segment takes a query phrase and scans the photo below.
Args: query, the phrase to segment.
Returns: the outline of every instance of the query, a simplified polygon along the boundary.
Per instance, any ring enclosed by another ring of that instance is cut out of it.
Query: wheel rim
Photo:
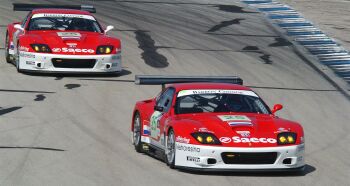
[[[139,144],[141,134],[140,133],[140,119],[137,115],[134,120],[134,125],[133,134],[134,144],[137,145]]]
[[[166,152],[168,162],[171,163],[173,162],[175,155],[175,139],[173,131],[171,131],[168,136],[167,143],[167,154]]]

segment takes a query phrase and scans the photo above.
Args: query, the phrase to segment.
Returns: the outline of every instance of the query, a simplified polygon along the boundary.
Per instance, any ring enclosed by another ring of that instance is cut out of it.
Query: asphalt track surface
[[[179,185],[348,185],[350,172],[349,156],[350,150],[349,100],[294,52],[289,42],[284,40],[272,30],[260,13],[246,7],[237,1],[201,1],[197,0],[179,1],[83,1],[95,5],[98,12],[96,16],[102,23],[114,25],[116,29],[109,34],[122,38],[124,72],[118,76],[50,76],[18,74],[14,66],[6,63],[3,48],[0,53],[0,185]],[[275,103],[282,103],[286,107],[277,114],[285,118],[298,121],[304,126],[306,137],[306,169],[304,174],[268,173],[222,173],[208,174],[171,170],[162,162],[150,156],[136,153],[130,141],[130,125],[133,106],[136,101],[152,97],[160,90],[160,86],[137,86],[132,82],[135,74],[210,75],[238,75],[244,79],[244,84],[253,87],[271,107]],[[0,41],[4,44],[6,23],[23,19],[25,12],[13,12],[10,0],[1,0],[0,5]],[[71,3],[81,1],[26,1],[15,2]]]

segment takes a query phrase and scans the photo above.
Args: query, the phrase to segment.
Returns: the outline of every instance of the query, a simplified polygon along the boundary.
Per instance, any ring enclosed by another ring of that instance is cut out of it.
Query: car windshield
[[[93,16],[88,15],[70,14],[34,14],[31,19],[29,23],[28,28],[29,31],[42,30],[49,30],[72,31],[82,31],[97,32],[101,32],[101,29],[99,25]]]
[[[205,113],[228,112],[256,113],[266,114],[270,114],[270,110],[266,105],[255,93],[251,91],[241,90],[183,90],[178,93],[176,103],[175,111],[177,114],[194,113],[200,113],[207,112]]]

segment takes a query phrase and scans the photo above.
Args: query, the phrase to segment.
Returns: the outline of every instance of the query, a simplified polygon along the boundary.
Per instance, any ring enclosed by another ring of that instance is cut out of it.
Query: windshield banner
[[[84,19],[95,20],[93,16],[88,15],[74,14],[55,14],[43,13],[41,14],[35,14],[31,17],[34,18],[49,17],[62,18],[60,17],[75,18],[80,18]]]
[[[254,92],[245,90],[226,90],[208,89],[200,89],[196,90],[183,90],[178,93],[178,97],[187,96],[187,95],[204,94],[237,94],[251,96],[258,97]]]

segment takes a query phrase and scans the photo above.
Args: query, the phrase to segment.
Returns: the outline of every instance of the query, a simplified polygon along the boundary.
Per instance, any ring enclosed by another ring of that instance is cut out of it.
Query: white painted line
[[[303,23],[312,23],[303,18],[283,18],[281,19],[273,19],[278,23],[300,23],[298,22]]]
[[[323,54],[318,54],[315,56],[319,57],[324,58],[322,57],[335,56],[341,56],[345,55],[343,56],[348,55],[350,54],[347,52],[343,52],[341,53],[337,53]]]
[[[294,28],[316,28],[313,26],[299,26],[297,27],[282,27],[283,29],[290,30]]]

